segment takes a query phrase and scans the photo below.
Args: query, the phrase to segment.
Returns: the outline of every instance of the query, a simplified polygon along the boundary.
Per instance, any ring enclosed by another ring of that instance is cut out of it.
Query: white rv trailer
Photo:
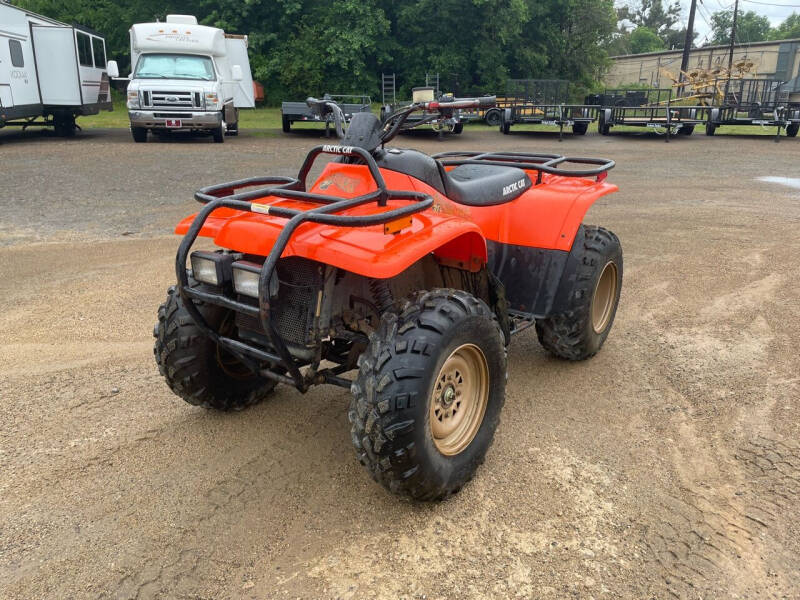
[[[0,128],[7,126],[53,126],[59,135],[72,136],[76,129],[75,118],[80,115],[96,114],[101,110],[112,110],[104,38],[98,34],[80,26],[71,26],[0,1]],[[112,70],[112,76],[119,74]]]
[[[130,29],[132,71],[127,91],[129,115],[132,135],[136,142],[146,142],[149,130],[163,133],[176,130],[208,132],[212,134],[215,142],[224,142],[224,135],[236,135],[238,131],[238,108],[254,108],[254,90],[247,49],[247,36],[225,34],[223,30],[198,24],[196,17],[189,15],[167,15],[166,22],[136,24]]]

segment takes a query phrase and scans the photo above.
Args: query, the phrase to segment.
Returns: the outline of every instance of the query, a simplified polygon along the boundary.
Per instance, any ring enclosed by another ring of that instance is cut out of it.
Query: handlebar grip
[[[496,105],[496,96],[486,96],[478,98],[478,106],[481,108],[487,108],[492,107]]]

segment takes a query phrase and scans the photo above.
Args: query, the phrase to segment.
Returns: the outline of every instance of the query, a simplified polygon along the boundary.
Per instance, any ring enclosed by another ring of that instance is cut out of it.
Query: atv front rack
[[[376,163],[370,154],[361,148],[329,145],[320,145],[310,151],[296,178],[282,177],[256,177],[205,187],[195,193],[195,199],[205,205],[195,218],[180,244],[176,258],[176,272],[179,293],[188,311],[199,328],[215,342],[235,355],[246,365],[261,375],[291,385],[304,392],[314,383],[331,383],[349,388],[351,382],[338,376],[343,372],[341,367],[316,371],[321,359],[319,348],[312,369],[303,374],[273,322],[269,285],[276,266],[292,235],[299,226],[306,223],[316,223],[342,227],[364,227],[385,224],[423,211],[433,206],[431,195],[413,191],[393,191],[388,189]],[[209,216],[220,207],[263,214],[288,219],[261,268],[258,288],[260,306],[256,307],[221,293],[214,293],[190,287],[186,265],[190,250]],[[319,154],[356,157],[366,164],[377,189],[364,195],[348,199],[306,192],[306,178]],[[274,352],[224,336],[209,325],[195,305],[196,301],[222,306],[258,319]],[[371,215],[344,215],[338,213],[374,202],[385,208],[389,199],[411,201],[408,205]],[[300,210],[255,202],[268,197],[293,200],[321,205],[308,210]],[[267,185],[253,190],[237,192],[241,188]],[[262,369],[258,362],[268,362],[272,368]]]
[[[597,181],[605,180],[608,171],[615,166],[615,162],[609,159],[576,157],[567,157],[555,154],[543,154],[516,152],[485,153],[470,151],[454,151],[437,154],[432,157],[439,161],[444,167],[471,164],[477,164],[513,167],[525,170],[537,170],[537,185],[542,182],[542,174],[547,173],[567,177],[596,177]],[[558,166],[567,164],[590,165],[597,165],[593,168],[566,170]]]

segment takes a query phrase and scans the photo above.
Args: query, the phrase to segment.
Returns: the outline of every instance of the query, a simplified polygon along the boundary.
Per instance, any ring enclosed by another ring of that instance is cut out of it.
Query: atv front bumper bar
[[[175,266],[179,293],[189,313],[199,328],[217,344],[223,346],[259,374],[294,386],[304,393],[312,384],[326,382],[348,387],[351,382],[338,376],[338,371],[329,369],[304,375],[273,322],[269,284],[278,262],[296,228],[305,223],[317,223],[342,227],[365,227],[384,224],[424,211],[433,205],[432,197],[422,192],[389,190],[372,156],[361,148],[324,145],[313,148],[309,153],[296,179],[281,177],[252,178],[205,187],[196,193],[194,197],[205,205],[195,218],[178,249]],[[224,207],[282,218],[287,221],[264,262],[260,272],[258,290],[258,308],[221,293],[214,293],[190,287],[186,265],[189,253],[205,222],[216,209]],[[356,157],[364,161],[377,187],[375,191],[349,199],[306,192],[306,178],[315,160],[321,154]],[[195,301],[217,305],[258,318],[271,347],[271,351],[222,335],[208,324],[196,306]],[[338,213],[374,202],[384,208],[390,200],[408,200],[411,204],[370,215],[346,215]],[[268,197],[299,200],[321,205],[305,211],[254,202]],[[237,188],[268,186],[236,193]],[[264,369],[258,363],[269,362],[272,368]],[[277,370],[284,370],[289,376],[281,374]]]

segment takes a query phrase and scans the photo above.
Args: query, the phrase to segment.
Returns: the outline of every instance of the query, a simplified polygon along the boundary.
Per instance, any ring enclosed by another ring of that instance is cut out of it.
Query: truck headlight
[[[140,104],[139,95],[137,91],[127,91],[127,107],[130,109],[136,109],[140,108]]]
[[[190,259],[192,270],[192,274],[195,280],[216,286],[220,286],[230,281],[230,267],[234,259],[242,255],[225,254],[217,252],[196,251],[191,254]]]
[[[220,102],[219,97],[217,93],[205,93],[205,103],[207,109],[218,109],[220,106]]]

